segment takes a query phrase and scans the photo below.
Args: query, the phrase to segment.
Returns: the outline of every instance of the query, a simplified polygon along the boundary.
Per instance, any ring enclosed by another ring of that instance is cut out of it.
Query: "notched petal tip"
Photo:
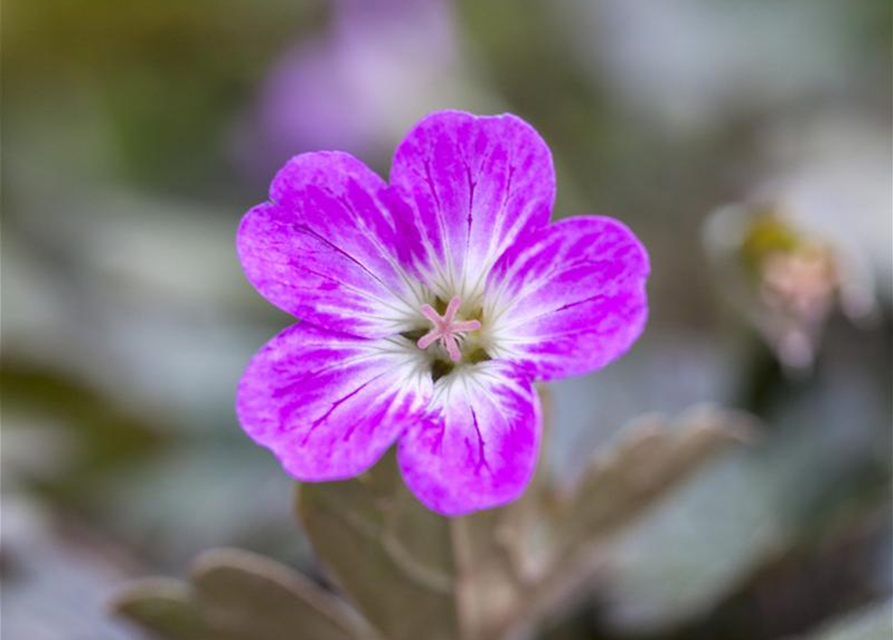
[[[477,116],[459,111],[441,111],[423,118],[407,135],[395,151],[390,178],[394,189],[401,194],[410,208],[414,226],[419,229],[424,250],[418,257],[424,271],[450,281],[452,289],[469,294],[469,288],[517,238],[548,223],[555,196],[555,174],[551,153],[545,142],[529,124],[513,115]]]
[[[341,151],[313,151],[292,156],[276,173],[270,185],[269,192],[270,201],[275,204],[287,204],[289,200],[300,193],[308,184],[329,185],[337,189],[340,181],[352,177],[359,179],[367,186],[381,188],[385,186],[384,181],[361,161],[351,154]]]

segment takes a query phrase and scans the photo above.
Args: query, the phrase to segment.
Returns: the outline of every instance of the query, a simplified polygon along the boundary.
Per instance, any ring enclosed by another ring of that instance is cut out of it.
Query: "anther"
[[[448,354],[451,360],[455,362],[459,361],[461,357],[458,338],[465,332],[478,330],[482,327],[480,321],[476,320],[456,321],[455,316],[461,304],[459,296],[454,296],[450,301],[442,317],[430,304],[424,304],[421,308],[422,314],[431,321],[433,328],[425,335],[417,341],[417,346],[422,349],[426,349],[432,344],[439,341]]]

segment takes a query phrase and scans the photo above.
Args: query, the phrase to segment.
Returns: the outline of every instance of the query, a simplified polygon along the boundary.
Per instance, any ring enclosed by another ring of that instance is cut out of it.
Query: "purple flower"
[[[456,28],[451,4],[442,0],[337,0],[330,3],[331,24],[314,38],[304,39],[287,49],[273,66],[260,89],[257,104],[242,118],[233,141],[237,161],[253,175],[266,175],[297,150],[338,149],[378,157],[391,147],[418,117],[458,95],[474,99],[476,93],[467,76],[458,50]]]
[[[533,382],[590,373],[623,354],[641,333],[647,317],[646,281],[650,266],[643,246],[623,224],[605,217],[576,217],[548,224],[556,186],[550,151],[534,129],[513,115],[482,117],[452,111],[432,114],[420,122],[396,149],[389,186],[356,158],[340,152],[307,153],[293,158],[274,178],[269,201],[247,212],[237,234],[238,251],[248,279],[268,301],[302,320],[273,338],[252,360],[238,388],[237,411],[244,429],[256,442],[272,450],[288,473],[305,482],[347,479],[368,470],[395,441],[399,464],[407,485],[426,506],[445,515],[459,515],[504,504],[519,497],[534,472],[541,431],[541,412]]]

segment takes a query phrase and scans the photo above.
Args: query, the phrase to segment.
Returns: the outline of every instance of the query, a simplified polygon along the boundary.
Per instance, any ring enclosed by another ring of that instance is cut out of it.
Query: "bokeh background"
[[[228,544],[258,551],[318,576],[309,546],[291,510],[293,487],[270,455],[243,437],[233,414],[234,387],[251,354],[291,320],[263,301],[244,280],[232,246],[236,226],[245,209],[264,199],[271,175],[291,154],[324,148],[350,151],[386,175],[394,146],[418,117],[441,108],[517,113],[539,130],[554,151],[559,187],[556,216],[594,212],[619,217],[641,236],[653,259],[650,325],[628,357],[595,375],[552,385],[554,429],[549,464],[555,475],[570,483],[593,452],[607,445],[626,422],[648,411],[674,415],[695,403],[708,402],[753,412],[763,423],[757,439],[717,458],[632,529],[619,547],[616,572],[598,595],[543,632],[550,638],[778,638],[820,633],[845,615],[867,628],[891,617],[891,170],[891,3],[887,0],[184,0],[176,3],[133,0],[7,0],[3,6],[2,439],[2,626],[7,640],[128,640],[142,636],[107,613],[107,598],[126,579],[147,574],[179,575],[202,549]]]

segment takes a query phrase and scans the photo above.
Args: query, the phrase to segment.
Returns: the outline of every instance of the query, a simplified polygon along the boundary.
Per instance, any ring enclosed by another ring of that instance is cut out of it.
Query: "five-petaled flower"
[[[644,248],[623,224],[606,217],[573,217],[549,224],[556,182],[549,148],[530,126],[513,115],[480,117],[453,111],[432,114],[417,124],[395,151],[389,185],[355,158],[340,152],[307,153],[293,158],[273,180],[269,201],[248,211],[237,233],[238,252],[249,281],[272,303],[301,320],[272,339],[252,360],[238,388],[237,411],[244,429],[256,441],[272,450],[288,473],[305,482],[352,478],[372,466],[396,441],[399,466],[407,485],[428,508],[450,516],[506,504],[521,495],[535,468],[541,432],[541,410],[533,382],[590,373],[623,354],[642,332],[647,316],[646,282],[650,265]]]

